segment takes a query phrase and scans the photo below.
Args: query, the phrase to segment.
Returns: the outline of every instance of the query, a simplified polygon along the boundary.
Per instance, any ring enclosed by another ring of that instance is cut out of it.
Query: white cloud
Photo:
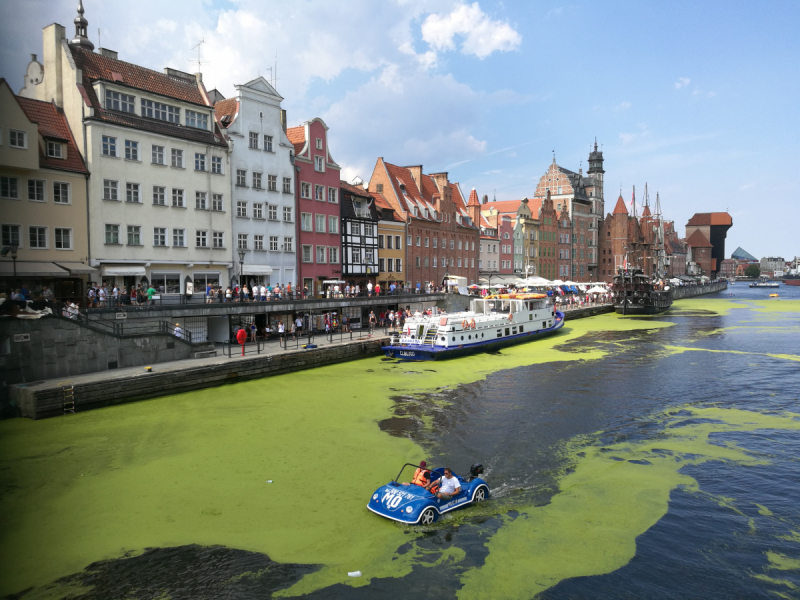
[[[461,52],[484,58],[496,51],[510,51],[518,48],[521,42],[521,35],[506,22],[491,19],[476,2],[470,5],[461,4],[448,14],[430,14],[422,24],[422,38],[436,51],[455,50],[455,36],[462,37]]]
[[[631,103],[627,101],[623,101],[623,102],[616,106],[615,108],[615,112],[621,112],[625,111],[631,107],[632,105]]]
[[[675,89],[680,89],[687,86],[692,81],[688,78],[684,77],[680,77],[674,84]]]
[[[628,145],[635,141],[645,138],[649,137],[652,133],[649,129],[647,125],[643,123],[639,123],[637,126],[638,130],[637,132],[629,133],[620,133],[619,137],[623,145]]]

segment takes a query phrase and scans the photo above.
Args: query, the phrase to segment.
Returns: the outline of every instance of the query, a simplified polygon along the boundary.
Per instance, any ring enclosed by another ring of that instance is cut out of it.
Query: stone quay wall
[[[673,299],[676,300],[721,292],[726,290],[728,286],[726,282],[716,282],[708,284],[695,286],[683,286],[673,287]]]
[[[276,355],[223,359],[201,365],[159,371],[157,365],[152,372],[123,373],[107,372],[101,377],[89,376],[73,381],[76,412],[117,404],[189,391],[298,371],[360,358],[381,353],[381,346],[388,343],[388,338],[376,338],[368,340],[315,349],[291,351]],[[10,387],[10,399],[24,417],[39,419],[64,414],[62,385],[50,381],[25,385],[15,385]]]

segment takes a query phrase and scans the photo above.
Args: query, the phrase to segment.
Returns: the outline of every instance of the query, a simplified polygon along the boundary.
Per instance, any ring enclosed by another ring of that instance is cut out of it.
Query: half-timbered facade
[[[369,280],[373,283],[378,273],[378,222],[379,218],[372,195],[363,189],[343,181],[340,184],[340,193],[341,225],[342,279],[352,286],[358,284],[363,290]]]

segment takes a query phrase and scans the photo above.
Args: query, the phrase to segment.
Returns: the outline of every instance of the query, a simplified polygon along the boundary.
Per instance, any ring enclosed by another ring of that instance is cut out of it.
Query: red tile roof
[[[732,226],[732,217],[726,212],[714,212],[712,213],[697,213],[691,218],[686,226],[722,225]]]
[[[214,106],[214,108],[217,118],[225,128],[229,127],[234,121],[239,109],[239,103],[237,98],[231,98],[218,101]],[[224,122],[223,121],[223,117],[227,117]]]
[[[623,214],[627,215],[628,213],[625,203],[621,195],[620,195],[616,203],[614,210],[612,214],[616,215],[617,214]]]
[[[340,188],[350,193],[350,194],[372,200],[372,195],[368,192],[361,186],[356,186],[352,185],[345,181],[340,181]]]
[[[516,215],[522,200],[509,200],[507,201],[501,201],[491,202],[481,205],[482,211],[488,211],[493,208],[497,210],[501,214],[508,214],[512,213]]]
[[[190,140],[217,146],[228,146],[215,124],[212,121],[212,131],[204,130],[144,117],[131,113],[109,110],[105,110],[92,85],[93,81],[99,80],[116,82],[129,87],[205,107],[209,105],[197,81],[179,78],[115,59],[109,58],[80,47],[69,46],[77,68],[82,71],[83,78],[78,87],[84,100],[94,109],[94,114],[89,119],[110,122],[118,125]]]
[[[643,210],[641,216],[644,217],[651,216],[651,212],[649,207],[650,206],[646,205]]]
[[[695,230],[695,232],[687,239],[686,243],[694,248],[709,247],[713,247],[709,241],[703,233],[699,230]]]
[[[375,200],[375,208],[382,210],[387,210],[391,211],[391,220],[399,222],[403,222],[403,219],[399,216],[395,210],[388,201],[384,198],[382,194],[375,192],[368,192]],[[389,220],[382,216],[381,215],[381,220]]]
[[[289,140],[293,145],[295,149],[295,155],[299,155],[305,145],[305,126],[298,126],[298,127],[287,128],[287,136]]]
[[[469,196],[468,203],[467,201],[467,206],[480,206],[480,202],[476,191],[474,187],[473,187]]]
[[[89,172],[78,149],[62,109],[58,108],[55,104],[17,96],[18,103],[30,121],[37,124],[40,135],[47,138],[66,142],[67,147],[66,158],[62,159],[48,157],[40,146],[39,153],[40,168],[45,168],[75,172],[84,174]]]

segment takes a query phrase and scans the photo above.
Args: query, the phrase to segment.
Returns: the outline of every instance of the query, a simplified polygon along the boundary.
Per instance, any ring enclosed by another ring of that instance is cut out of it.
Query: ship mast
[[[657,271],[658,277],[665,277],[666,265],[665,245],[663,219],[661,210],[659,193],[657,191],[656,204],[656,216],[658,220],[657,238],[656,242],[657,256]]]

